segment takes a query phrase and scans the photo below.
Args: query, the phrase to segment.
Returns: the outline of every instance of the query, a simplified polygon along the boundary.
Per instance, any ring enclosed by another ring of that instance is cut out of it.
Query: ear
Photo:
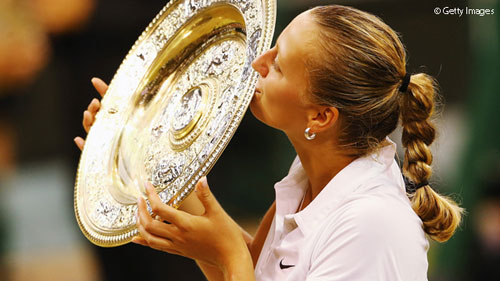
[[[311,133],[320,133],[328,130],[338,125],[339,115],[339,110],[335,107],[322,106],[318,106],[313,110],[310,111],[308,118],[308,127],[311,128]]]

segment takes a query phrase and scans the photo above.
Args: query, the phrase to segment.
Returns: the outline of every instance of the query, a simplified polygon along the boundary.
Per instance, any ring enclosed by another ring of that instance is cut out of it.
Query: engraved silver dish
[[[137,197],[145,195],[145,182],[149,181],[154,185],[164,203],[178,208],[192,191],[196,182],[210,170],[227,145],[241,121],[253,95],[258,74],[251,69],[251,62],[271,45],[276,15],[276,0],[174,0],[165,6],[139,38],[126,57],[115,75],[103,100],[101,108],[89,133],[81,156],[75,185],[74,206],[76,217],[81,230],[92,243],[105,247],[118,246],[129,242],[137,233],[135,217]]]

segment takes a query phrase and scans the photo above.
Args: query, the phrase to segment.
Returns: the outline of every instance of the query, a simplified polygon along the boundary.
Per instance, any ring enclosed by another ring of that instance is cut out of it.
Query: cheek
[[[283,98],[287,93],[288,84],[285,79],[281,79],[270,74],[266,79],[266,80],[262,86],[263,86],[264,93],[262,97],[264,99],[270,102],[273,101],[273,102]]]
[[[289,109],[292,109],[296,106],[298,106],[298,102],[299,104],[297,89],[293,87],[288,84],[284,85],[277,84],[272,90],[269,94],[264,96],[267,101],[277,107],[280,108],[293,107]]]
[[[295,89],[291,89],[288,87],[277,87],[273,92],[266,96],[265,94],[262,98],[262,105],[266,112],[273,121],[277,123],[290,122],[298,118],[301,113],[301,105],[297,94]]]
[[[284,79],[279,79],[268,75],[261,85],[264,93],[255,95],[250,105],[250,109],[253,115],[262,122],[272,127],[279,129],[284,130],[301,120],[301,106],[298,89],[295,86]]]

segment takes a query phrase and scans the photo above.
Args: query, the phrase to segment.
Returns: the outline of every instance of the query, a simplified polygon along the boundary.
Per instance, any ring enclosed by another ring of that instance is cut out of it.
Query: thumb
[[[211,192],[209,187],[208,184],[206,176],[200,179],[196,185],[196,189],[195,189],[198,199],[200,200],[204,207],[206,211],[205,213],[207,214],[211,213],[215,209],[219,207],[220,207],[217,201]]]

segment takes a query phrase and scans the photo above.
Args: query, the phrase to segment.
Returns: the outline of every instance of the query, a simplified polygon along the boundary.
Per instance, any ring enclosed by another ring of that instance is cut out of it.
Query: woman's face
[[[284,131],[287,135],[300,133],[302,137],[308,121],[307,110],[313,105],[308,100],[308,83],[305,60],[314,45],[314,40],[317,35],[317,27],[308,11],[295,18],[281,34],[274,47],[263,54],[252,63],[252,67],[260,74],[255,94],[250,105],[251,111],[257,119],[270,126]]]

